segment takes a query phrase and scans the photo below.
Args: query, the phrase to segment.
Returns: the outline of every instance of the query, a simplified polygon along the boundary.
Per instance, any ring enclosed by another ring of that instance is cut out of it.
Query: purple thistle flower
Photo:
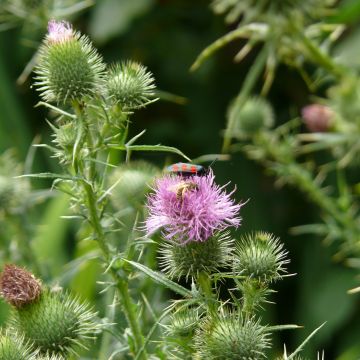
[[[70,23],[63,21],[50,20],[48,23],[48,29],[47,40],[51,43],[58,43],[72,39],[74,36],[74,32]]]
[[[179,175],[167,175],[161,178],[156,181],[153,194],[149,195],[147,205],[149,212],[145,225],[147,236],[162,228],[164,237],[168,240],[175,240],[184,244],[190,241],[196,241],[203,242],[213,235],[215,231],[223,230],[230,226],[239,227],[241,220],[238,214],[243,203],[237,204],[230,198],[235,189],[227,195],[224,189],[226,185],[220,186],[214,183],[214,173],[210,170],[209,174],[202,176],[194,176],[186,178]]]

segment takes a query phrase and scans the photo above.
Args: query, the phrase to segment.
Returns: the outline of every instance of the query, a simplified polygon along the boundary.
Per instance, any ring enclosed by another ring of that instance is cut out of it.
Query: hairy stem
[[[86,196],[89,223],[92,227],[95,235],[95,239],[100,247],[107,268],[111,263],[111,253],[106,241],[106,236],[101,221],[101,216],[97,206],[97,195],[94,189],[94,184],[96,180],[96,161],[91,161],[89,165],[89,169],[82,174],[85,179],[82,183]],[[116,284],[116,286],[125,315],[134,338],[135,353],[143,347],[144,340],[136,314],[137,310],[137,306],[133,301],[129,293],[128,284],[128,279],[123,277],[118,276],[117,272],[114,268],[110,266],[110,274]],[[84,118],[83,110],[78,103],[74,104],[75,111],[80,121],[84,122],[87,133],[85,134],[89,151],[89,155],[92,160],[96,160],[96,153],[90,129]],[[139,358],[143,360],[147,359],[147,355],[144,350]]]

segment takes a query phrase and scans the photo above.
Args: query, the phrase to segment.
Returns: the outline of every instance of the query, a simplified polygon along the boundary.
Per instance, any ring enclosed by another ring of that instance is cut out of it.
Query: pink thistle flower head
[[[48,30],[47,39],[51,44],[59,43],[70,40],[74,38],[74,31],[70,23],[63,21],[50,20],[48,23]]]
[[[243,203],[237,204],[230,198],[235,189],[231,193],[226,193],[225,186],[220,186],[214,183],[214,173],[210,170],[207,175],[201,176],[197,175],[185,178],[179,175],[167,175],[157,180],[154,187],[154,192],[149,195],[147,206],[149,215],[145,223],[147,235],[150,235],[161,228],[166,239],[172,241],[177,241],[183,244],[192,241],[202,242],[213,236],[216,231],[223,230],[231,226],[238,227],[242,221],[239,215],[239,211]]]

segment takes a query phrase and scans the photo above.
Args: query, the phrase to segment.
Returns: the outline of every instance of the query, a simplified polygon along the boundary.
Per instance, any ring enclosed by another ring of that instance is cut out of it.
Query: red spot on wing
[[[181,167],[182,171],[187,171],[188,170],[188,166],[186,164],[182,164]]]
[[[177,172],[178,170],[179,172],[179,168],[177,164],[174,164],[173,167],[173,171]]]
[[[190,170],[192,173],[196,173],[197,171],[197,170],[196,166],[192,165],[190,169]]]

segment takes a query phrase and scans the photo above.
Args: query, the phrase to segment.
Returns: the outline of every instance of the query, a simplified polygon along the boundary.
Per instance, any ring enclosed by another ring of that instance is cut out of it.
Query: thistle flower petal
[[[56,43],[64,41],[69,40],[74,37],[74,32],[69,22],[63,21],[50,20],[48,24],[48,29],[47,40],[51,43]]]
[[[190,241],[197,241],[201,242],[205,241],[217,231],[226,229],[231,226],[237,227],[241,224],[241,219],[238,214],[241,207],[242,203],[237,204],[230,198],[234,191],[226,194],[225,186],[219,186],[214,181],[214,173],[210,170],[208,174],[201,176],[196,175],[189,178],[185,178],[179,175],[167,175],[157,180],[155,184],[154,193],[149,196],[147,206],[149,211],[149,215],[145,224],[147,236],[162,228],[164,237],[168,240],[177,241],[184,244]]]

